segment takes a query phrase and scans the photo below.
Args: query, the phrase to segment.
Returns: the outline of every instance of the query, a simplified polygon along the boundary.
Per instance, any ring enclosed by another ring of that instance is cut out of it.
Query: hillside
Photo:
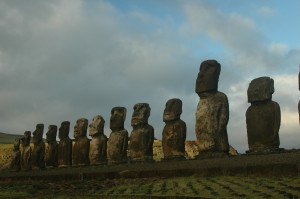
[[[21,135],[17,135],[11,134],[1,133],[0,131],[0,144],[13,144],[15,139],[15,138],[19,138],[23,136]]]

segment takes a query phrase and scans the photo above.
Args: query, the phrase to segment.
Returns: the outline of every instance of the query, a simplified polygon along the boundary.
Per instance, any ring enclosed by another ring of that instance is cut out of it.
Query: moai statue
[[[98,115],[97,115],[93,117],[93,121],[92,122],[89,126],[89,134],[92,138],[92,139],[90,143],[89,160],[91,165],[97,165],[106,164],[107,162],[107,140],[108,140],[106,135],[104,135],[104,129],[105,121],[102,116]]]
[[[21,169],[24,170],[31,170],[31,152],[32,152],[30,144],[31,136],[31,132],[29,131],[25,131],[24,135],[21,139],[22,146],[21,155]]]
[[[185,151],[186,130],[186,126],[185,122],[180,119],[180,116],[182,112],[182,101],[179,99],[171,99],[167,101],[164,112],[163,116],[163,120],[166,124],[163,130],[162,137],[162,145],[164,156],[164,160],[184,159]]]
[[[137,103],[139,104],[135,104],[131,122],[133,129],[131,133],[130,138],[129,147],[130,161],[134,162],[145,161],[153,161],[153,152],[154,132],[154,128],[150,125],[148,123],[148,119],[150,115],[150,109],[151,111],[149,104],[145,103]]]
[[[72,166],[72,141],[69,137],[70,123],[69,121],[65,121],[63,122],[62,122],[60,127],[59,130],[59,138],[60,140],[58,146],[58,166],[61,167],[68,167]]]
[[[16,138],[14,142],[13,155],[12,162],[11,160],[10,166],[10,170],[13,171],[19,171],[21,167],[21,159],[20,142],[20,138]]]
[[[112,131],[108,140],[107,153],[108,163],[111,164],[116,164],[123,163],[127,162],[127,158],[128,138],[128,133],[126,129],[124,129],[124,124],[126,117],[126,108],[124,107],[114,107],[111,111],[110,124],[110,128]]]
[[[89,156],[90,142],[88,138],[87,139],[87,134],[88,120],[84,118],[80,118],[82,119],[78,119],[75,126],[74,127],[74,133],[75,143],[73,147],[73,152],[72,156],[73,162],[73,166],[85,166],[89,165]]]
[[[56,140],[57,132],[57,126],[55,125],[49,125],[48,130],[48,131],[46,134],[46,142],[48,143],[45,154],[45,162],[46,168],[53,168],[58,166],[57,154],[58,150],[58,145]]]
[[[215,60],[208,60],[201,63],[196,83],[196,92],[200,98],[197,109],[196,116],[196,131],[197,143],[200,154],[198,157],[205,156],[214,156],[219,155],[228,154],[229,148],[228,138],[227,133],[227,126],[229,118],[229,106],[227,96],[223,93],[218,91],[218,82],[221,69],[221,65]]]
[[[38,124],[36,125],[36,129],[33,133],[33,140],[34,148],[33,146],[31,161],[32,159],[32,168],[33,170],[44,169],[45,167],[45,163],[44,159],[45,155],[45,144],[43,140],[43,138],[44,124]]]
[[[260,77],[252,80],[247,91],[248,97],[248,101],[252,104],[247,110],[246,115],[247,133],[248,137],[249,153],[253,153],[270,152],[278,150],[280,142],[279,139],[279,131],[281,119],[280,107],[277,102],[272,101],[272,95],[274,92],[274,80],[269,77]]]

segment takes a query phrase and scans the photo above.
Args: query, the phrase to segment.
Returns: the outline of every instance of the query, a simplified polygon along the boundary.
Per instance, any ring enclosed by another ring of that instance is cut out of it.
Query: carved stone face
[[[14,150],[19,150],[20,146],[20,138],[16,138],[14,141]]]
[[[124,107],[115,107],[111,110],[110,125],[110,129],[113,131],[115,131],[124,129],[124,124],[126,117],[126,108]]]
[[[150,115],[151,108],[150,108],[149,104],[145,103],[139,103],[134,105],[134,111],[132,117],[131,124],[132,126],[136,126],[142,124],[146,124],[148,123],[148,119]]]
[[[41,142],[44,140],[42,140],[44,128],[44,124],[37,124],[36,127],[36,129],[33,133],[33,143],[36,144]]]
[[[25,130],[24,135],[21,139],[22,143],[22,146],[25,147],[30,145],[31,136],[31,132],[30,131],[26,131]]]
[[[95,117],[94,115],[92,122],[89,126],[89,135],[92,136],[99,134],[103,134],[104,132],[104,127],[105,121],[102,116],[98,115],[96,115]]]
[[[196,87],[195,92],[199,94],[210,91],[217,91],[218,87],[218,83],[221,67],[221,65],[215,60],[207,60],[203,62],[202,62],[200,66],[200,71],[198,74],[198,76],[196,82]]]
[[[55,125],[49,125],[48,128],[48,132],[46,134],[46,139],[48,143],[54,141],[56,141],[57,131],[57,126]]]
[[[84,118],[80,118],[82,119],[78,119],[75,126],[74,127],[74,138],[76,139],[80,137],[86,137],[88,124],[88,120]]]
[[[247,91],[248,97],[248,102],[256,102],[263,101],[267,100],[272,99],[272,95],[274,92],[274,81],[272,78],[268,77],[262,77],[254,79],[250,83]]]
[[[59,130],[59,139],[61,140],[68,137],[69,135],[70,126],[70,122],[69,121],[65,121],[63,122],[62,122],[60,127]]]
[[[174,98],[167,101],[164,112],[163,119],[164,122],[176,120],[180,119],[180,116],[182,112],[182,101],[179,99]]]

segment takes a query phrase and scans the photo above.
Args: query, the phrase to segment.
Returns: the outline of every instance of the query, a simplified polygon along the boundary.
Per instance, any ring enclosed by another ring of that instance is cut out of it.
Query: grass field
[[[20,183],[16,182],[12,183],[0,183],[0,198],[39,198],[41,195],[44,198],[116,198],[146,198],[151,196],[153,198],[170,198],[178,196],[185,197],[214,198],[290,198],[300,198],[300,177],[278,178],[244,177],[207,177],[191,176],[189,177],[183,177],[163,179],[152,178],[146,179],[119,179],[111,180],[103,179],[95,180],[55,182],[36,182]]]

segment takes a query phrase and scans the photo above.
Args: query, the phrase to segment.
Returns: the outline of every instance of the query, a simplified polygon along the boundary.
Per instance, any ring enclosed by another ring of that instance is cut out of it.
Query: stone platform
[[[160,177],[174,177],[195,175],[204,176],[262,176],[266,177],[279,176],[300,176],[300,150],[289,150],[278,153],[268,154],[244,155],[212,158],[189,160],[166,161],[150,163],[132,163],[116,165],[111,165],[91,166],[81,167],[61,168],[41,170],[15,172],[3,171],[0,174],[0,181],[29,180],[76,180],[93,179],[116,178],[137,178]]]

